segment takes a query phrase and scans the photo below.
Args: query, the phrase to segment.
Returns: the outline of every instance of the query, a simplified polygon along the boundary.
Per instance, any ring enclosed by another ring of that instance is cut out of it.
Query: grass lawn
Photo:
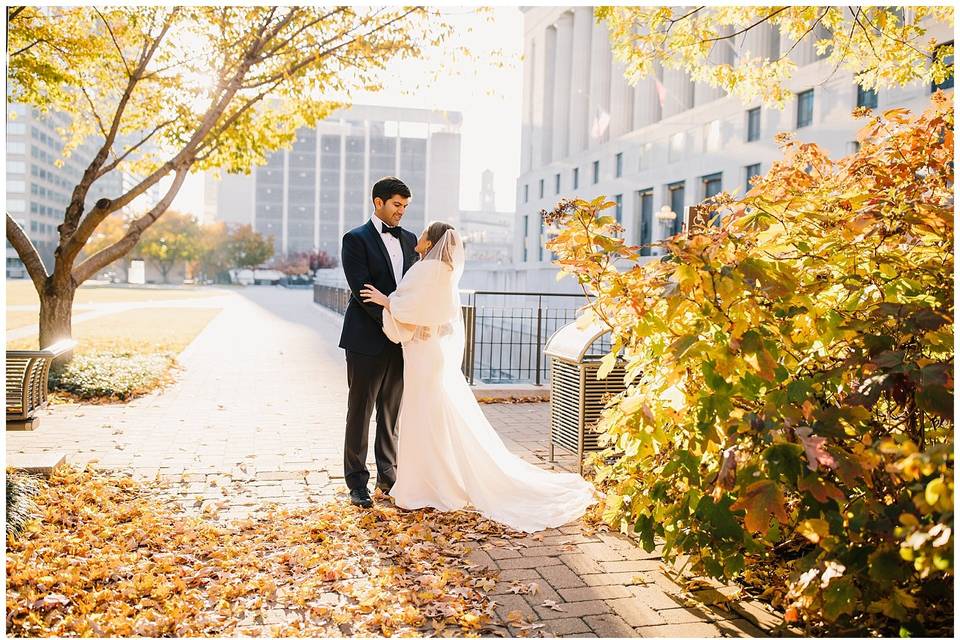
[[[210,287],[190,288],[158,285],[146,287],[134,287],[111,285],[96,283],[88,283],[81,286],[74,299],[77,304],[91,303],[157,301],[175,300],[215,296],[225,294],[222,290]],[[7,305],[39,305],[39,298],[30,280],[6,280]]]
[[[18,329],[32,324],[37,325],[39,311],[14,311],[6,310],[6,330]]]
[[[73,337],[77,342],[76,354],[104,352],[142,354],[161,353],[179,354],[221,310],[215,309],[158,308],[129,310],[76,323],[73,328]],[[7,349],[37,349],[39,339],[35,336],[7,342]]]

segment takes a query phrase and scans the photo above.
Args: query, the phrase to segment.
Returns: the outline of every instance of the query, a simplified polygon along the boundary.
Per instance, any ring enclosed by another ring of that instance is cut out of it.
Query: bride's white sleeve
[[[450,296],[452,271],[445,263],[433,259],[415,264],[402,279],[396,291],[389,295],[390,307],[383,312],[384,332],[391,341],[398,343],[407,342],[412,338],[418,326],[437,326],[450,321],[456,310]]]

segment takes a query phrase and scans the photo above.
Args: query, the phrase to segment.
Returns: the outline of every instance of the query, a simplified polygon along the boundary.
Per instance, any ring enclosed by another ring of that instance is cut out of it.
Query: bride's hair
[[[431,252],[438,249],[439,245],[448,231],[455,231],[454,227],[446,222],[436,221],[430,224],[426,230],[426,238],[431,244]],[[452,253],[454,246],[454,239],[452,235],[449,240],[440,251],[436,258],[444,262],[452,269],[454,268],[454,262]]]
[[[434,221],[426,229],[427,240],[431,242],[431,245],[436,246],[447,230],[451,230],[455,228],[446,222],[438,221]]]

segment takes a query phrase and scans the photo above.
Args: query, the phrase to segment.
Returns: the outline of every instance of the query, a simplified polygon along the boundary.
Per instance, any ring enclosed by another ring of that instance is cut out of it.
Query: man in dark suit
[[[387,494],[396,480],[397,422],[403,385],[403,360],[401,347],[387,339],[383,332],[382,306],[364,302],[360,294],[365,284],[371,284],[387,296],[394,291],[403,275],[419,259],[415,250],[417,235],[398,226],[412,197],[409,188],[398,178],[388,177],[377,181],[372,190],[374,214],[368,222],[346,233],[342,240],[341,263],[352,294],[344,316],[340,347],[345,349],[349,390],[344,449],[344,474],[352,503],[362,507],[373,506],[368,484],[370,474],[366,466],[369,423],[374,407],[376,411],[375,457],[377,468],[377,487]]]

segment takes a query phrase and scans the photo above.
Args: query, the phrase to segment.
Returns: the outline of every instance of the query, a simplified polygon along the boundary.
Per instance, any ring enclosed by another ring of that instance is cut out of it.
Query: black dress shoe
[[[353,489],[350,492],[350,499],[352,504],[364,508],[368,508],[372,507],[373,503],[372,499],[368,490],[365,486],[361,488]]]
[[[379,483],[375,486],[385,495],[389,495],[393,485],[383,484]]]

